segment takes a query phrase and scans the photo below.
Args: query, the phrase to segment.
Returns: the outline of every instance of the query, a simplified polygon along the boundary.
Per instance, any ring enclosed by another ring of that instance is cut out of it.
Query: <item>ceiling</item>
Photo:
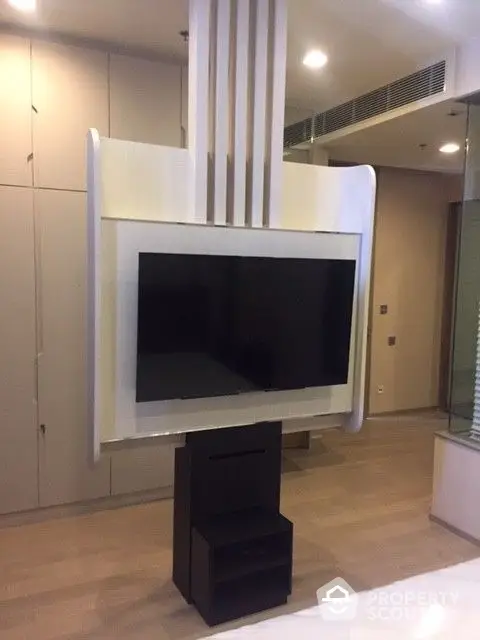
[[[391,81],[441,57],[445,51],[464,39],[477,35],[480,22],[480,0],[443,0],[438,4],[430,4],[428,0],[289,0],[289,14],[287,77],[287,102],[295,106],[318,111],[335,105]],[[10,8],[6,0],[0,0],[0,22],[12,22],[33,28],[100,41],[157,55],[186,60],[186,47],[178,32],[188,27],[188,0],[38,0],[39,8],[35,16],[20,13]],[[314,73],[300,64],[305,51],[312,47],[322,48],[329,57],[329,65]]]
[[[480,20],[480,0],[442,0],[441,4],[429,4],[428,0],[291,0],[289,13],[287,79],[287,99],[290,104],[320,111],[342,103],[439,60],[456,45],[468,38],[478,35]],[[318,72],[312,72],[301,65],[303,53],[310,47],[320,47],[329,57],[329,64]]]
[[[329,158],[336,160],[381,166],[403,167],[412,169],[448,172],[459,172],[463,171],[464,154],[461,149],[465,147],[467,119],[466,106],[452,101],[446,101],[408,114],[340,138],[328,150]],[[457,142],[461,148],[459,152],[450,155],[439,152],[439,147],[448,142]]]
[[[34,15],[16,11],[9,6],[7,0],[0,0],[0,21],[20,24],[31,28],[89,39],[167,57],[186,59],[187,53],[185,45],[178,32],[188,28],[188,0],[37,0],[38,9]]]
[[[289,0],[287,77],[287,123],[305,118],[313,112],[324,110],[376,88],[441,59],[457,45],[469,38],[477,36],[480,23],[480,0],[420,0]],[[188,0],[37,0],[40,7],[34,16],[19,13],[8,6],[7,0],[0,0],[0,23],[12,23],[30,29],[94,40],[115,47],[183,61],[188,59],[188,49],[178,32],[188,27]],[[337,140],[329,150],[331,157],[347,161],[425,169],[460,171],[462,162],[461,153],[451,156],[440,155],[438,148],[442,142],[464,139],[464,115],[453,118],[446,115],[453,105],[444,103],[371,127]],[[327,66],[316,72],[307,69],[301,63],[304,53],[311,48],[321,48],[330,57]]]

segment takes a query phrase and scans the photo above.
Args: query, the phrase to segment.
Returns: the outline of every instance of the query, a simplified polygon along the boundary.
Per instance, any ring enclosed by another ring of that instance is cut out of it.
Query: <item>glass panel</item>
[[[468,141],[466,158],[464,196],[457,268],[457,283],[451,380],[450,405],[450,430],[455,433],[468,436],[472,425],[474,404],[474,393],[478,326],[480,295],[480,106],[472,104],[469,108],[468,129]]]

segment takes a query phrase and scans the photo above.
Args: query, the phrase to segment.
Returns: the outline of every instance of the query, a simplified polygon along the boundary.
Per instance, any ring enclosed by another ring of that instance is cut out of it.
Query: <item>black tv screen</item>
[[[220,396],[259,391],[289,390],[347,383],[355,273],[355,260],[316,259],[139,253],[136,401],[143,402]]]

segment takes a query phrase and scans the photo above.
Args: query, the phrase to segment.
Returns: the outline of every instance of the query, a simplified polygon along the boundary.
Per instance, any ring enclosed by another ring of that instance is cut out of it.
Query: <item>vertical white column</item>
[[[189,145],[192,162],[193,179],[190,220],[195,222],[232,223],[236,225],[275,226],[280,210],[283,163],[283,140],[287,23],[286,0],[190,0],[189,129]]]
[[[264,196],[264,225],[275,228],[280,226],[281,207],[283,176],[283,148],[285,97],[287,45],[287,7],[286,0],[273,0],[273,10],[270,17],[270,28],[273,33],[273,47],[271,64],[269,68],[271,75],[271,92],[270,103],[271,111],[268,118],[267,124],[269,128]]]
[[[211,0],[190,0],[189,49],[189,100],[188,141],[192,164],[192,181],[189,218],[191,222],[207,222],[208,163],[209,137],[209,80]]]
[[[214,178],[213,182],[214,218],[215,224],[224,225],[227,219],[227,159],[229,144],[230,85],[229,80],[230,58],[230,41],[231,23],[230,0],[218,0],[217,10],[216,41],[216,57],[215,107],[214,156],[213,160],[214,166]]]
[[[264,183],[266,135],[267,85],[269,17],[269,0],[256,0],[256,13],[254,23],[255,31],[254,40],[255,38],[253,69],[253,92],[251,108],[252,125],[251,130],[251,158],[248,165],[247,188],[249,192],[247,196],[247,219],[254,228],[263,226]]]
[[[88,433],[88,454],[90,463],[96,463],[100,458],[102,413],[101,408],[101,372],[98,355],[101,349],[101,251],[101,192],[100,139],[98,131],[94,129],[90,129],[87,135],[86,149],[87,153],[87,265],[88,296],[87,301],[87,347],[86,351],[88,378],[88,385],[87,389],[88,397],[87,421]],[[42,351],[40,344],[39,357]]]
[[[245,226],[246,204],[246,176],[247,154],[248,118],[249,71],[250,21],[250,0],[237,0],[235,34],[235,48],[236,54],[235,58],[234,71],[235,78],[232,84],[233,94],[233,132],[230,150],[231,171],[229,188],[232,196],[229,200],[232,211],[231,220],[235,226]]]

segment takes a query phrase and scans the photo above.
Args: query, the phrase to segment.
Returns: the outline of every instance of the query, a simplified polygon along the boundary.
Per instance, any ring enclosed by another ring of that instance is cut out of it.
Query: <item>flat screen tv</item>
[[[228,255],[139,253],[136,401],[143,402],[212,397],[263,391],[290,390],[347,383],[355,274],[355,260],[248,257]]]

